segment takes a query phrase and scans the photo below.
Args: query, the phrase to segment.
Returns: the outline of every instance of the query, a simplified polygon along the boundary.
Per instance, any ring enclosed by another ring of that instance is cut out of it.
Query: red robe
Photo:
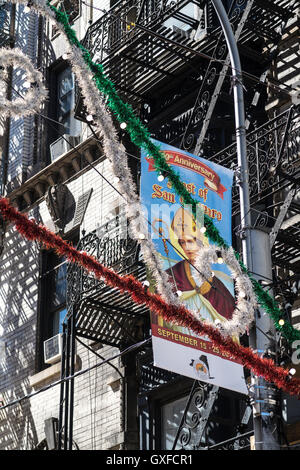
[[[207,293],[202,294],[211,304],[214,308],[219,314],[227,319],[231,319],[233,312],[235,308],[235,300],[230,292],[220,280],[214,275],[211,282],[211,287]],[[175,278],[176,286],[176,290],[179,290],[183,292],[188,291],[195,289],[195,285],[193,285],[188,277],[185,266],[186,261],[184,260],[174,265],[172,268],[166,270],[166,272],[169,276],[170,281],[174,286],[174,281],[173,277]]]

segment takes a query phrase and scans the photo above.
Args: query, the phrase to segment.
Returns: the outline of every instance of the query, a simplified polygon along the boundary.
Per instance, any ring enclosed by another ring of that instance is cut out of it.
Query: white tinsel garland
[[[204,247],[200,250],[195,263],[195,268],[203,274],[197,272],[196,276],[200,285],[208,278],[212,278],[213,276],[211,265],[217,263],[218,259],[226,264],[230,270],[232,277],[235,281],[235,287],[237,299],[236,306],[231,319],[218,323],[218,327],[223,334],[232,336],[236,335],[243,334],[249,326],[253,320],[255,311],[258,306],[256,298],[251,281],[247,275],[243,274],[242,270],[232,247],[228,249],[222,248],[215,246]],[[196,312],[193,313],[197,316]]]
[[[10,116],[13,117],[27,116],[38,112],[44,100],[47,96],[47,92],[42,80],[42,74],[34,68],[29,58],[18,48],[13,49],[1,48],[0,51],[0,67],[7,69],[8,67],[19,68],[25,72],[26,76],[26,81],[28,84],[28,89],[23,95],[13,100],[7,99],[4,92],[0,96],[0,114],[4,117]]]
[[[152,241],[149,237],[147,227],[141,229],[143,217],[142,209],[135,185],[129,168],[127,164],[127,157],[125,148],[118,140],[118,136],[110,115],[94,82],[92,73],[88,71],[81,52],[77,47],[70,45],[62,25],[56,22],[54,14],[46,4],[44,0],[33,0],[31,5],[32,9],[55,21],[62,35],[66,40],[68,58],[81,89],[84,101],[88,114],[93,115],[96,130],[103,139],[103,149],[111,164],[112,171],[118,180],[117,186],[119,190],[127,199],[126,210],[130,221],[131,235],[139,241],[144,260],[156,281],[158,291],[167,302],[175,304],[181,303],[174,293],[172,286],[167,275],[163,269],[161,260]],[[217,261],[216,251],[221,251],[222,257],[230,269],[236,282],[237,296],[237,305],[231,320],[225,321],[218,325],[223,334],[232,336],[244,333],[253,319],[256,306],[256,299],[249,278],[243,274],[232,249],[226,250],[211,246],[201,249],[195,267],[199,271],[198,280],[200,284],[212,276],[211,264]],[[22,3],[27,4],[26,0],[13,1],[13,3]]]
[[[128,218],[130,222],[131,236],[139,241],[143,258],[149,270],[155,279],[158,291],[165,300],[169,303],[178,305],[180,302],[178,297],[174,293],[168,277],[163,268],[161,260],[149,235],[147,227],[141,232],[141,222],[143,218],[143,213],[136,187],[129,168],[127,164],[127,157],[125,147],[118,141],[118,136],[110,115],[106,108],[101,95],[94,82],[92,74],[88,71],[81,52],[77,47],[70,45],[67,37],[61,24],[57,23],[55,19],[55,15],[43,0],[33,0],[30,5],[32,9],[56,22],[56,25],[64,38],[67,50],[68,60],[76,77],[78,84],[81,89],[83,98],[88,114],[93,116],[96,128],[96,132],[102,137],[104,152],[111,164],[112,171],[116,178],[119,180],[117,184],[120,191],[126,198],[126,209]],[[20,3],[27,4],[27,1],[22,0],[18,1],[13,0],[13,3]]]

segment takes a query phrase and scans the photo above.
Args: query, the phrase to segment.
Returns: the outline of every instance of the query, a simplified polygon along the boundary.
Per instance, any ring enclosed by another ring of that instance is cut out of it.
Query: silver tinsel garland
[[[7,48],[0,48],[0,67],[4,67],[4,70],[10,67],[14,67],[14,70],[18,68],[24,72],[26,76],[26,81],[28,85],[25,93],[13,100],[7,99],[4,92],[0,94],[0,113],[2,117],[8,117],[17,118],[21,116],[27,116],[36,112],[38,112],[43,102],[47,96],[47,91],[43,83],[41,71],[40,72],[34,68],[29,58],[18,48],[11,49]],[[3,78],[5,78],[3,72]],[[23,83],[23,89],[25,88]]]
[[[117,133],[109,113],[93,79],[93,75],[87,68],[81,52],[77,47],[70,44],[64,30],[63,26],[56,21],[55,16],[44,0],[34,0],[30,3],[32,9],[54,21],[65,40],[69,60],[81,91],[88,114],[92,116],[96,132],[102,140],[104,152],[110,162],[112,171],[117,180],[116,187],[126,199],[126,210],[130,225],[131,236],[139,241],[144,261],[156,282],[158,292],[170,304],[179,304],[180,300],[174,292],[168,276],[164,271],[161,260],[149,235],[138,193],[127,163],[127,156],[125,148],[119,141]],[[257,304],[250,279],[243,274],[239,264],[235,257],[233,249],[226,250],[213,246],[201,248],[195,267],[198,272],[197,279],[200,285],[212,276],[211,264],[217,262],[217,251],[220,251],[223,259],[231,271],[235,284],[237,296],[237,304],[231,319],[218,324],[218,327],[223,334],[232,336],[244,333],[252,322]],[[16,3],[27,4],[27,0],[12,1]]]
[[[218,327],[223,334],[232,336],[245,333],[252,322],[254,318],[255,311],[258,306],[256,298],[251,281],[247,275],[243,274],[242,270],[232,247],[228,249],[212,246],[201,248],[195,262],[195,266],[198,271],[196,275],[200,285],[206,279],[213,278],[212,264],[218,263],[218,260],[225,263],[231,272],[231,275],[235,282],[235,287],[237,300],[235,309],[231,319],[217,324]]]

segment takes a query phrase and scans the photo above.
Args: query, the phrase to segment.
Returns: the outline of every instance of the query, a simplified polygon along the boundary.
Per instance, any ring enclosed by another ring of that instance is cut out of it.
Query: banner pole
[[[250,198],[249,193],[249,175],[246,144],[246,135],[244,102],[242,78],[242,72],[239,54],[233,31],[226,12],[221,0],[211,0],[220,22],[226,41],[230,57],[232,73],[232,84],[234,95],[234,104],[236,135],[238,170],[238,177],[240,201],[241,228],[243,259],[244,263],[251,272],[258,271],[253,267],[252,249],[254,241],[253,233],[251,225]],[[265,432],[263,432],[263,425],[262,421],[261,408],[258,403],[258,397],[255,392],[254,399],[253,415],[255,446],[255,450],[261,450],[265,448],[264,441]],[[250,344],[253,349],[257,350],[257,329],[256,327],[258,318],[256,316],[256,325],[251,329],[250,336]],[[254,390],[257,391],[257,377],[252,376],[252,380],[254,385]],[[272,449],[277,447],[273,441]],[[265,254],[261,253],[263,259]]]

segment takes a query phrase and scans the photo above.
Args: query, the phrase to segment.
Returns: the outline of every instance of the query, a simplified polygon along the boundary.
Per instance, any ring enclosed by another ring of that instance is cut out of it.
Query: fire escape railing
[[[135,26],[135,22],[150,29],[167,20],[172,16],[180,20],[187,22],[192,27],[196,25],[197,21],[179,11],[189,4],[190,0],[153,0],[149,1],[141,0],[133,0],[123,1],[121,0],[98,20],[89,27],[83,43],[94,57],[97,52],[96,60],[101,62],[106,58],[108,54],[114,54],[121,46],[124,47],[134,40],[139,31]],[[193,4],[200,6],[206,2],[195,0]]]
[[[88,253],[93,256],[102,264],[119,272],[129,272],[138,261],[138,249],[137,242],[133,241],[128,235],[126,222],[120,216],[113,218],[97,229],[83,236],[78,243],[77,249]],[[69,305],[80,300],[89,295],[90,291],[99,285],[99,281],[79,267],[71,263],[68,268],[67,277],[67,304]]]
[[[251,448],[251,437],[254,436],[254,433],[255,432],[251,431],[246,433],[235,436],[235,437],[214,445],[206,447],[202,450],[250,450]]]
[[[261,204],[265,204],[266,208],[274,203],[273,198],[275,194],[287,187],[299,177],[300,165],[300,108],[296,107],[291,111],[292,115],[290,117],[290,110],[285,111],[270,121],[247,134],[247,152],[249,167],[249,179],[250,197],[252,205],[257,203]],[[211,160],[225,167],[237,170],[236,144],[234,143],[215,155],[211,159]],[[238,185],[233,187],[233,216],[239,213]],[[280,152],[282,143],[284,144],[283,152]],[[285,142],[282,141],[286,137]],[[272,197],[270,201],[267,200]]]
[[[144,330],[143,326],[149,315],[148,310],[145,306],[139,306],[133,303],[129,294],[122,293],[94,277],[78,266],[70,264],[67,271],[67,302],[68,316],[74,315],[75,321],[75,335],[120,348],[125,344],[131,344],[144,338]],[[93,256],[102,264],[123,275],[132,274],[142,282],[146,279],[146,272],[144,264],[139,258],[139,247],[136,241],[130,238],[127,231],[127,224],[121,215],[110,220],[98,229],[83,236],[78,245],[77,249]]]

